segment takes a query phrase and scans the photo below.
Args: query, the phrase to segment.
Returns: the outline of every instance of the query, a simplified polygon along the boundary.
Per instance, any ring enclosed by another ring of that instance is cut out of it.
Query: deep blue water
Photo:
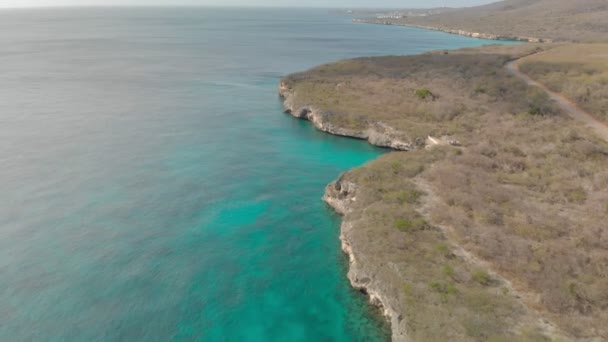
[[[387,338],[387,327],[367,305],[365,298],[349,287],[338,239],[339,220],[320,200],[325,185],[346,170],[377,157],[382,152],[362,142],[328,136],[284,114],[275,90],[281,76],[340,58],[392,54],[411,54],[429,50],[481,45],[488,42],[428,31],[351,23],[349,18],[318,10],[167,8],[4,10],[0,14],[0,341],[43,340],[86,341],[90,340],[321,341],[373,341]]]

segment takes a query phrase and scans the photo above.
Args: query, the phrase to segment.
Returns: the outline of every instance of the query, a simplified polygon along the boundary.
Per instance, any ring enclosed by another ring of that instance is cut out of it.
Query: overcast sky
[[[96,5],[192,5],[215,6],[270,6],[285,7],[289,6],[314,7],[401,7],[403,8],[424,7],[426,8],[446,6],[453,7],[472,6],[496,1],[494,0],[0,0],[0,7],[25,7],[48,6],[73,6]]]

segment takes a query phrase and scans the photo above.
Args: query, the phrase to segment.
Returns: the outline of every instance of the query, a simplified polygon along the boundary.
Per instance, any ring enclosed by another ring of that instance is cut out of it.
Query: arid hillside
[[[587,42],[608,41],[608,2],[603,0],[506,0],[487,5],[460,9],[423,17],[417,16],[409,16],[398,19],[368,19],[367,22],[400,25],[408,25],[428,27],[444,30],[459,30],[508,37],[529,37],[559,41],[583,41]]]

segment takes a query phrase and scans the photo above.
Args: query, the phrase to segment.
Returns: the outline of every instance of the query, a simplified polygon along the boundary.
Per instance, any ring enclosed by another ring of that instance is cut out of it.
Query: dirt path
[[[520,63],[527,57],[524,57],[507,63],[505,67],[515,76],[523,80],[529,85],[538,87],[546,92],[552,100],[553,100],[567,113],[573,118],[584,123],[598,134],[604,140],[608,141],[608,126],[594,117],[590,114],[579,107],[571,101],[562,95],[554,92],[550,90],[543,84],[534,80],[519,70]]]
[[[433,208],[438,206],[442,200],[437,196],[438,190],[432,186],[429,182],[418,176],[415,181],[416,186],[426,194],[423,204],[419,211],[434,227],[438,227],[443,233],[448,240],[454,254],[473,267],[487,271],[493,278],[499,280],[502,285],[513,297],[518,302],[527,309],[530,319],[535,320],[538,327],[542,329],[545,334],[552,337],[552,340],[569,340],[566,333],[560,330],[557,324],[550,319],[548,313],[541,309],[541,296],[528,288],[523,284],[516,284],[496,271],[492,264],[475,255],[467,250],[456,242],[455,234],[455,230],[452,226],[434,223],[431,214]]]

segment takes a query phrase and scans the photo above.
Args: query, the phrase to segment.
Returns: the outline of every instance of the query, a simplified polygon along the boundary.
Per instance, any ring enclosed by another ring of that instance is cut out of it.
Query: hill
[[[604,0],[506,0],[486,5],[460,9],[423,16],[404,16],[400,18],[375,18],[358,20],[364,22],[381,24],[413,26],[464,34],[468,35],[479,34],[483,35],[487,38],[504,39],[515,39],[534,41],[542,40],[547,41],[590,42],[608,41],[608,2]]]

